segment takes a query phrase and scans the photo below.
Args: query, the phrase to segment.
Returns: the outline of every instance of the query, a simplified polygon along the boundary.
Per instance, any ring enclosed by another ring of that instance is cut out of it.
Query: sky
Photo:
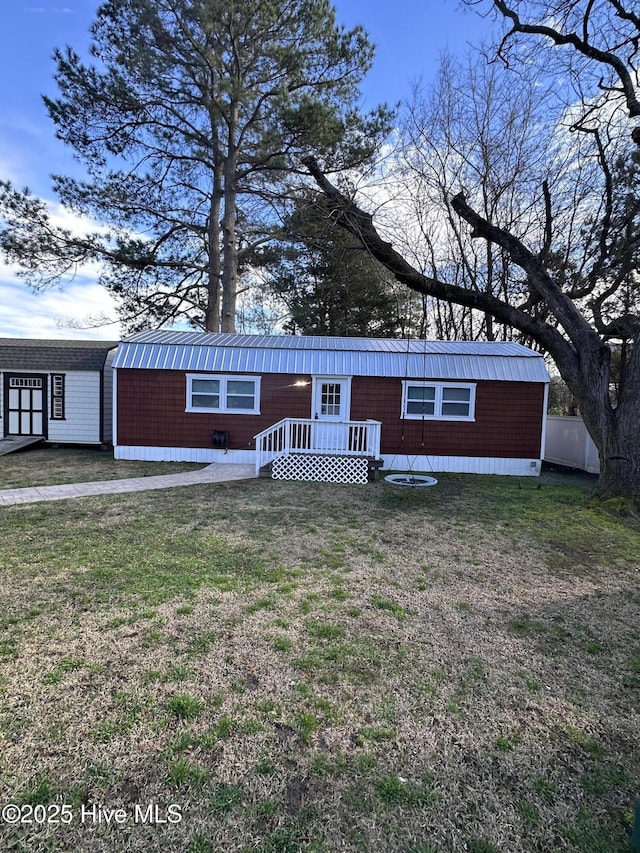
[[[90,43],[88,31],[99,4],[98,0],[4,0],[0,14],[0,180],[10,180],[20,188],[26,186],[43,198],[52,201],[50,174],[67,174],[77,169],[72,152],[55,138],[53,126],[42,102],[42,94],[55,95],[53,50],[70,45],[82,56]],[[377,48],[374,66],[363,84],[363,107],[370,108],[382,102],[393,104],[409,96],[412,82],[420,80],[427,84],[434,78],[442,52],[464,53],[469,43],[478,43],[488,31],[488,24],[472,12],[461,10],[456,0],[334,0],[338,22],[350,27],[361,23]],[[116,318],[112,297],[96,284],[96,269],[87,268],[79,272],[71,283],[35,294],[0,258],[0,337],[119,339],[122,333],[117,321],[97,328],[83,328],[95,317]]]

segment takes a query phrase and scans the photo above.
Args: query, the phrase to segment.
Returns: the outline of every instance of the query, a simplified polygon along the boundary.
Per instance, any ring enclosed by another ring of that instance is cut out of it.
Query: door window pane
[[[321,392],[321,414],[327,416],[340,416],[341,412],[341,387],[340,383],[322,383]]]

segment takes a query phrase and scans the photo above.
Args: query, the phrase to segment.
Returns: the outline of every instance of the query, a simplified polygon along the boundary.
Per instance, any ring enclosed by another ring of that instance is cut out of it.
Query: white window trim
[[[207,413],[241,415],[260,415],[260,392],[261,376],[234,374],[187,373],[186,378],[186,412],[195,413]],[[220,394],[221,406],[217,408],[197,407],[192,405],[192,384],[194,380],[216,380],[220,382]],[[230,408],[226,407],[227,393],[227,384],[231,381],[252,381],[255,387],[254,408],[248,409]]]
[[[406,420],[427,420],[475,422],[475,411],[476,383],[471,383],[407,380],[403,380],[402,404],[401,417]],[[435,390],[434,415],[407,413],[408,387],[433,387]],[[443,392],[444,388],[460,388],[469,389],[469,415],[464,416],[442,415]]]

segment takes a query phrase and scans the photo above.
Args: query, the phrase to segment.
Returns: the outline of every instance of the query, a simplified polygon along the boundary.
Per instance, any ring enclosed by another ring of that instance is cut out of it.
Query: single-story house
[[[77,340],[47,340],[12,338],[2,338],[0,342],[0,398],[1,436],[41,436],[50,443],[63,444],[110,444],[112,433],[112,387],[111,364],[118,342]]]
[[[119,343],[114,362],[114,454],[119,459],[255,463],[257,468],[282,456],[310,454],[317,456],[364,456],[381,460],[385,469],[534,475],[540,472],[549,376],[542,355],[515,343],[402,340],[329,337],[272,336],[161,331],[139,332]]]

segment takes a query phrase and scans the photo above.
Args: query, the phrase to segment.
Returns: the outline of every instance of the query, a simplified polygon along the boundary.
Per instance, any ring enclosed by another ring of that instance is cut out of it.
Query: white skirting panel
[[[407,471],[424,473],[439,472],[488,474],[519,476],[539,476],[541,469],[541,459],[519,458],[482,457],[440,456],[415,455],[411,456],[381,454],[384,461],[384,470]]]
[[[181,462],[251,464],[255,464],[255,450],[229,450],[225,453],[223,449],[206,448],[166,447],[144,446],[123,446],[119,445],[114,448],[114,458],[119,459],[147,461],[162,461]]]
[[[366,484],[368,480],[368,464],[366,458],[353,456],[312,455],[306,454],[287,454],[273,460],[272,469],[272,478],[279,480],[289,480],[336,483],[351,483]]]
[[[384,470],[405,471],[409,470],[415,473],[447,472],[489,474],[520,476],[539,476],[541,468],[541,460],[537,459],[445,456],[415,456],[383,454]],[[150,446],[115,446],[114,457],[118,459],[149,461],[173,461],[178,462],[255,464],[255,450],[225,450],[210,448],[158,447]]]

